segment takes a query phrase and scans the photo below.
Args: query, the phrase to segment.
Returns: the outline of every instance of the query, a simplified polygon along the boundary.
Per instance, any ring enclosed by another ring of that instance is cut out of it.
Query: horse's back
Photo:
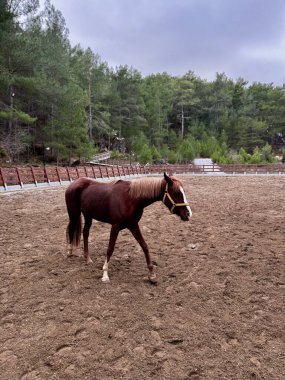
[[[125,215],[126,211],[125,209],[128,208],[129,190],[129,181],[124,181],[122,180],[106,182],[82,177],[74,181],[66,190],[66,199],[67,207],[73,207],[73,203],[80,205],[80,209],[85,216],[104,222],[111,223],[111,224],[119,222],[122,215]]]
[[[97,183],[97,181],[93,179],[85,177],[80,177],[71,183],[66,190],[66,194],[72,193],[72,192],[77,190],[78,189],[82,190],[87,187],[91,184],[95,182]]]
[[[106,182],[102,182],[94,181],[90,182],[88,186],[83,185],[82,198],[82,204],[90,205],[91,206],[100,208],[105,207],[105,208],[112,207],[117,207],[117,203],[124,202],[128,196],[128,192],[129,186],[128,181],[117,180],[119,181]]]

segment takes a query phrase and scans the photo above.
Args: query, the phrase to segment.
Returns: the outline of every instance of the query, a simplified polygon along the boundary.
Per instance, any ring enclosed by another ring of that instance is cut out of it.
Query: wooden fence
[[[220,165],[220,171],[225,173],[228,174],[255,174],[259,175],[266,174],[276,174],[278,175],[285,174],[285,164],[281,164],[277,163],[278,164],[254,164],[240,165],[236,164]]]
[[[278,175],[285,174],[285,164],[236,164],[220,165],[216,164],[206,165],[198,165],[188,164],[186,165],[151,165],[147,166],[147,171],[150,173],[162,173],[164,172],[176,174],[237,174],[249,174],[255,175],[270,174],[274,174]]]
[[[186,165],[148,165],[144,166],[136,165],[93,165],[73,167],[57,167],[53,166],[37,167],[33,166],[19,167],[0,167],[0,190],[5,190],[29,187],[45,186],[55,184],[64,184],[69,183],[74,180],[81,177],[88,177],[98,179],[124,178],[125,177],[153,174],[163,174],[163,172],[175,174],[211,174],[236,175],[240,174],[259,175],[271,175],[269,174],[281,175],[285,175],[285,164],[268,164],[246,165],[216,165],[218,164],[196,166],[191,163]]]
[[[55,167],[51,166],[39,167],[32,166],[22,167],[0,167],[0,188],[7,190],[14,188],[23,188],[33,186],[42,186],[54,184],[64,184],[81,177],[88,177],[97,179],[122,177],[147,174],[144,166],[121,166],[91,165],[89,166],[65,167]]]

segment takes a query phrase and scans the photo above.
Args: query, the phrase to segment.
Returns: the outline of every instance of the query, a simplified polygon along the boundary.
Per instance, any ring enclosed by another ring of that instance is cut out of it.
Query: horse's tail
[[[72,246],[78,246],[80,243],[81,234],[82,230],[81,209],[81,195],[82,191],[85,187],[83,183],[76,181],[69,186],[66,191],[65,196],[66,204],[69,217],[69,221],[66,232],[66,238],[68,243]]]
[[[79,216],[76,220],[76,221],[70,219],[68,226],[67,225],[66,236],[67,242],[73,246],[77,246],[80,244],[82,228],[82,219],[80,214]]]

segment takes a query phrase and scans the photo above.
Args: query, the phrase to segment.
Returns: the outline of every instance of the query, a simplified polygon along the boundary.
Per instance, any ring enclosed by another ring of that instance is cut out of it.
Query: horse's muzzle
[[[183,221],[189,221],[191,217],[191,216],[190,212],[187,211],[186,213],[180,216]]]

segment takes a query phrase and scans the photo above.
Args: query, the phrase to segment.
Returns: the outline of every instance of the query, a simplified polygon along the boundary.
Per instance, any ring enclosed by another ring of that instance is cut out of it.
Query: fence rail
[[[69,183],[78,178],[83,177],[88,177],[98,179],[108,179],[134,176],[152,174],[161,174],[164,172],[176,174],[222,174],[229,175],[243,174],[268,175],[272,174],[279,175],[285,175],[285,164],[273,164],[239,165],[235,164],[231,165],[219,165],[215,164],[209,165],[195,165],[191,164],[183,165],[148,165],[144,166],[136,165],[101,165],[91,165],[72,167],[59,167],[53,166],[37,167],[33,166],[21,167],[0,167],[0,190],[20,189],[33,186],[35,187],[46,186],[56,184],[64,184]]]
[[[162,173],[164,172],[180,174],[258,174],[285,174],[285,164],[234,164],[220,165],[216,164],[204,165],[184,164],[186,165],[148,165],[147,169],[149,173]]]
[[[0,167],[0,190],[5,190],[30,187],[33,186],[37,187],[55,184],[65,184],[81,177],[88,177],[97,179],[122,177],[142,175],[147,173],[144,166],[134,166],[130,165],[126,166],[88,165],[90,166],[64,167],[55,167],[51,166],[39,167],[30,166],[24,167]]]

